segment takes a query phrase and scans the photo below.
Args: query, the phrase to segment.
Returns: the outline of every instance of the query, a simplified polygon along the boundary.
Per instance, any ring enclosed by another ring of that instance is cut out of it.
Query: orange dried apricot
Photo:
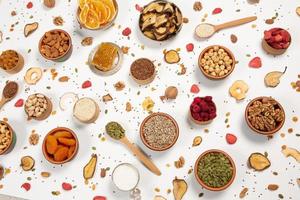
[[[55,137],[51,135],[48,135],[46,139],[46,149],[47,153],[52,154],[53,154],[57,151],[58,145],[58,143]]]
[[[62,161],[66,160],[68,156],[68,151],[70,150],[66,147],[61,147],[63,148],[59,148],[55,153],[54,156],[54,160],[59,162]]]
[[[73,154],[75,150],[75,145],[72,146],[71,145],[68,151],[68,158],[70,158]]]
[[[62,138],[58,138],[59,143],[60,143],[67,146],[72,146],[76,144],[76,143],[75,139],[71,139],[60,137]]]
[[[59,132],[55,132],[54,136],[57,138],[62,138],[60,137],[65,138],[73,138],[73,136],[70,132],[66,131],[57,131]]]

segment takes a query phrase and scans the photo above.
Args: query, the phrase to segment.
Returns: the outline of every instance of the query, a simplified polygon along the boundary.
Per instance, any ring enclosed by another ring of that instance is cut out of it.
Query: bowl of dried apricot
[[[19,73],[17,72],[21,71],[24,65],[24,60],[21,54],[20,54],[14,50],[5,50],[7,51],[0,52],[0,68],[7,72],[7,73],[12,74]]]
[[[55,164],[63,164],[70,161],[74,158],[78,151],[79,146],[79,142],[75,133],[71,130],[67,128],[63,127],[59,127],[52,130],[48,133],[44,139],[42,147],[42,149],[44,156],[50,163]]]
[[[79,3],[77,11],[77,21],[79,22],[80,26],[86,29],[93,30],[98,30],[107,28],[111,26],[116,18],[118,13],[118,5],[116,0],[79,0]]]
[[[247,106],[245,110],[245,118],[248,125],[253,131],[263,135],[272,135],[279,131],[282,127],[284,125],[285,119],[285,113],[283,107],[274,99],[270,97],[259,97],[254,99],[247,105]]]
[[[47,32],[43,35],[39,42],[39,51],[42,56],[46,59],[58,62],[62,62],[66,60],[71,56],[72,52],[72,41],[70,36],[66,31],[59,29],[55,29]]]

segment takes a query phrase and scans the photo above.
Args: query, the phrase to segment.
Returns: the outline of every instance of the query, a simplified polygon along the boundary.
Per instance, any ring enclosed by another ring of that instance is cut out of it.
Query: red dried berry
[[[200,89],[199,88],[196,84],[193,84],[190,90],[191,93],[196,93],[194,94],[199,93]]]
[[[196,113],[200,112],[200,107],[197,105],[193,105],[192,110],[192,111]]]
[[[23,183],[21,186],[21,188],[23,188],[27,191],[28,191],[32,188],[31,187],[30,183]]]
[[[135,8],[136,10],[140,12],[142,12],[143,8],[137,4],[136,3]]]
[[[122,31],[122,35],[125,36],[129,36],[131,33],[131,29],[128,27],[126,28]]]
[[[33,3],[32,2],[28,2],[26,6],[28,8],[26,9],[31,9],[33,7]]]
[[[62,188],[66,191],[68,191],[72,190],[72,185],[68,183],[64,183],[66,182],[62,183]]]
[[[92,199],[95,200],[107,200],[107,198],[103,196],[96,196]]]
[[[249,67],[256,68],[260,68],[262,66],[262,62],[260,57],[256,57],[252,59],[249,63]]]
[[[200,97],[195,97],[197,98],[194,98],[193,104],[197,104],[201,102],[202,101]]]
[[[213,14],[218,14],[222,12],[222,9],[220,8],[215,8],[212,13]]]
[[[190,43],[186,45],[186,48],[188,52],[192,52],[194,50],[194,46],[193,43]]]
[[[234,135],[229,133],[227,134],[226,135],[226,140],[228,144],[232,144],[236,143],[237,139],[238,138]]]
[[[92,85],[91,81],[85,81],[82,85],[82,87],[83,89],[91,87]]]
[[[24,100],[23,99],[19,99],[15,104],[14,106],[17,107],[22,107],[24,103]]]

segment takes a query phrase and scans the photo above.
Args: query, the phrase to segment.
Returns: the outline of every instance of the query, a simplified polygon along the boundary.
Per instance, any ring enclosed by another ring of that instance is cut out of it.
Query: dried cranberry
[[[82,85],[82,87],[83,89],[91,87],[92,85],[91,81],[85,81]]]
[[[92,199],[95,200],[107,200],[107,198],[103,196],[96,196]]]
[[[260,57],[256,57],[254,58],[249,62],[249,66],[253,68],[260,68],[262,66],[262,62]]]
[[[186,45],[186,48],[188,52],[192,52],[194,50],[194,46],[193,43],[190,43]]]
[[[222,12],[222,9],[220,8],[215,8],[212,12],[212,14],[218,14]]]
[[[232,144],[236,143],[237,139],[238,138],[234,135],[229,133],[227,134],[226,135],[226,140],[228,144]]]
[[[68,183],[64,183],[66,182],[62,183],[62,188],[67,191],[73,190],[72,189],[72,185]]]
[[[129,36],[131,33],[131,29],[128,27],[126,28],[122,31],[122,35],[125,36]]]
[[[24,100],[23,99],[19,99],[15,104],[14,106],[17,107],[22,107],[24,103]]]
[[[200,89],[199,88],[196,84],[193,84],[191,87],[190,92],[192,93],[196,93],[194,94],[199,93]]]
[[[28,2],[26,6],[28,8],[26,9],[31,9],[33,7],[33,3],[32,2]]]
[[[30,183],[23,183],[21,186],[21,188],[23,188],[27,191],[28,191],[32,188],[31,187]]]

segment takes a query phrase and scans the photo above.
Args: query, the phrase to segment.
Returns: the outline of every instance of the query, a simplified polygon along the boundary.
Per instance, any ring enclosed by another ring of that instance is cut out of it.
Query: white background
[[[49,10],[43,7],[41,1],[33,0],[33,9],[26,9],[27,0],[2,0],[0,4],[0,29],[9,40],[4,40],[0,45],[0,50],[14,49],[22,53],[25,59],[25,68],[17,75],[9,75],[2,71],[0,73],[0,87],[2,88],[7,80],[16,80],[21,87],[18,96],[1,110],[0,119],[7,117],[17,135],[17,144],[11,153],[0,157],[0,164],[13,171],[0,181],[3,186],[0,193],[13,195],[33,200],[68,199],[86,200],[91,199],[96,195],[105,195],[109,200],[128,199],[128,194],[120,192],[113,186],[110,175],[114,167],[121,162],[130,162],[138,168],[141,175],[141,180],[138,186],[142,191],[142,200],[152,200],[155,194],[160,194],[169,199],[174,199],[172,194],[166,195],[167,189],[172,189],[172,180],[177,176],[186,180],[189,186],[185,200],[197,199],[200,192],[204,193],[203,199],[239,199],[238,195],[244,186],[249,188],[247,199],[278,199],[278,193],[284,194],[285,199],[296,199],[300,192],[295,179],[300,177],[299,163],[291,158],[285,158],[281,152],[281,146],[285,144],[299,150],[300,138],[295,136],[299,129],[299,123],[292,122],[291,118],[300,113],[299,94],[290,87],[290,82],[295,81],[299,72],[300,54],[299,50],[300,18],[295,12],[296,7],[300,5],[300,1],[273,0],[271,1],[263,0],[257,5],[250,5],[244,0],[202,0],[203,8],[202,12],[194,12],[192,0],[174,0],[190,23],[184,25],[181,31],[174,39],[160,44],[146,39],[139,31],[138,24],[139,13],[135,9],[135,4],[143,5],[149,1],[119,0],[119,14],[115,22],[116,26],[104,31],[94,31],[80,30],[74,14],[77,6],[77,1],[57,0],[55,8]],[[193,174],[186,174],[202,151],[213,148],[222,149],[230,154],[236,163],[237,176],[230,188],[222,192],[210,192],[201,188],[196,181]],[[154,110],[168,113],[176,119],[180,128],[180,136],[176,144],[169,151],[157,153],[149,150],[141,143],[138,130],[141,122],[148,114],[142,110],[141,103],[149,95],[155,102]],[[280,133],[286,133],[286,137],[282,138],[278,134],[271,140],[251,132],[244,121],[244,110],[249,100],[262,95],[275,97],[283,106],[287,114],[286,122]],[[45,133],[58,126],[69,127],[76,132],[80,142],[79,152],[74,160],[62,166],[55,166],[47,162],[42,155],[41,146]],[[211,44],[224,45],[231,49],[239,62],[234,72],[227,79],[220,81],[210,81],[203,76],[197,66],[197,59],[202,49]],[[52,22],[54,16],[61,16],[65,22],[62,28],[71,34],[74,45],[72,57],[63,63],[46,62],[38,53],[38,41],[45,31],[56,28]],[[129,55],[125,55],[121,70],[113,76],[105,77],[94,74],[85,63],[92,48],[103,41],[115,42],[120,46],[130,46]],[[120,144],[108,138],[104,143],[99,140],[98,134],[103,133],[105,124],[112,120],[117,120],[125,127],[127,136],[149,153],[162,172],[162,176],[158,177],[150,172]],[[72,116],[71,109],[64,112],[59,109],[59,97],[66,92],[76,92],[80,97],[87,96],[96,99],[101,109],[101,114],[95,124],[79,125]],[[200,96],[211,95],[216,103],[218,111],[218,116],[211,125],[200,127],[191,125],[187,118],[187,111],[194,96],[189,91],[192,84],[200,85]],[[50,97],[57,114],[42,122],[28,121],[23,109],[13,107],[18,98],[26,99],[28,95],[40,91]],[[260,43],[264,31],[273,27],[282,27],[290,30],[293,40],[286,54],[276,57],[270,56],[263,52]],[[222,31],[206,41],[199,41],[193,36],[195,27],[208,12],[207,22],[218,23],[253,15],[259,16],[257,21],[243,26]],[[139,86],[128,76],[130,64],[138,57],[147,57],[162,65],[157,68],[157,78],[148,86]],[[254,172],[246,166],[248,157],[253,152],[268,152],[272,166],[263,172]],[[175,49],[180,48],[181,61],[187,68],[187,73],[181,77],[177,75],[180,66],[166,64],[163,60],[163,49]],[[245,101],[237,103],[227,92],[233,81],[241,79],[247,82],[250,88]],[[97,169],[94,177],[88,186],[83,183],[82,168],[89,160],[92,153],[99,154]],[[47,70],[40,82],[34,86],[24,84],[23,77],[27,69],[37,66]],[[285,66],[289,66],[287,72],[282,78],[280,85],[274,89],[266,88],[263,79],[266,73],[276,70],[283,71]],[[158,97],[164,93],[165,87],[175,85],[179,90],[178,98],[174,101],[162,103]],[[36,159],[35,172],[23,172],[19,166],[20,158],[26,154]],[[27,38],[23,36],[24,24],[39,21],[39,29]],[[51,81],[50,67],[58,71],[58,77],[67,75],[71,78],[68,83],[61,83],[57,80]],[[34,128],[41,136],[38,146],[29,146],[28,137]],[[255,56],[262,57],[263,67],[259,69],[248,68],[248,62]],[[238,137],[237,143],[229,146],[223,137],[230,132]],[[80,43],[85,36],[94,36],[93,46],[82,47]],[[78,187],[69,192],[63,192],[61,186],[61,182],[69,182]],[[173,162],[183,155],[186,161],[184,168],[176,169]],[[193,137],[201,135],[204,140],[200,146],[191,148]],[[125,82],[126,88],[120,92],[115,91],[113,84],[121,80]],[[31,177],[31,190],[27,192],[19,187],[26,181],[27,177]],[[120,34],[125,27],[129,27],[133,30],[129,40]],[[279,16],[274,25],[266,25],[264,20],[273,17],[277,11]],[[112,168],[105,179],[100,178],[100,168]],[[184,46],[191,41],[195,46],[194,53],[187,53]],[[112,102],[103,103],[101,97],[109,92],[114,99]],[[265,188],[271,183],[280,185],[278,191],[270,192]],[[81,84],[86,80],[91,80],[93,85],[88,89],[81,89]],[[225,112],[231,112],[229,129],[225,128]],[[127,101],[131,102],[134,108],[132,112],[127,113],[124,106]],[[238,35],[238,41],[235,45],[229,41],[232,33]],[[43,179],[39,173],[43,171],[51,172],[51,178]],[[212,10],[220,6],[224,11],[217,15],[211,15]],[[19,20],[13,32],[9,32],[9,26]],[[60,196],[52,196],[51,191],[62,191]],[[97,184],[95,192],[90,188],[91,182]],[[12,18],[10,14],[14,9],[18,15]],[[292,135],[287,133],[288,128],[294,128]],[[160,193],[155,192],[153,188],[160,188]],[[273,176],[272,171],[278,172],[278,176]],[[145,45],[145,50],[140,49],[141,44]],[[204,133],[205,128],[209,128],[209,133]],[[254,23],[257,28],[251,28]],[[116,25],[122,25],[119,30]],[[106,115],[103,110],[109,110]],[[31,53],[26,52],[31,48]],[[96,151],[91,149],[96,146]],[[78,73],[74,72],[78,67]],[[45,88],[51,86],[50,90]],[[32,15],[33,19],[28,18]]]

